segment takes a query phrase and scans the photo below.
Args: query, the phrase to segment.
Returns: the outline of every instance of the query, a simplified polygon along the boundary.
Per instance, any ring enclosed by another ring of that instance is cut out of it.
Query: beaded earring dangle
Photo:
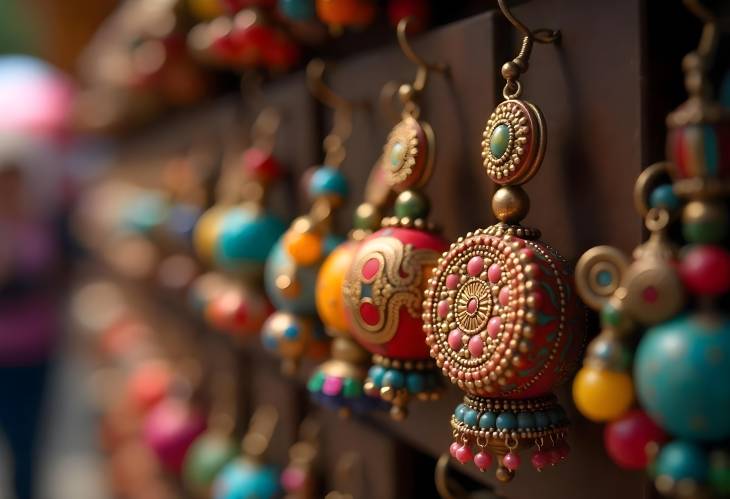
[[[546,147],[546,125],[542,113],[533,103],[520,99],[523,90],[518,78],[525,72],[534,42],[551,43],[559,38],[559,32],[530,31],[515,19],[501,0],[500,9],[525,35],[517,58],[501,66],[505,78],[504,99],[488,118],[482,144],[483,164],[487,174],[499,187],[492,199],[492,209],[499,222],[485,229],[478,229],[459,238],[440,258],[429,281],[423,308],[424,326],[431,355],[446,377],[467,394],[452,416],[451,423],[454,439],[450,449],[452,456],[463,464],[471,460],[483,472],[497,459],[496,477],[503,482],[510,481],[521,464],[520,451],[535,448],[530,462],[539,470],[567,458],[567,418],[552,391],[572,376],[584,343],[585,316],[573,288],[572,274],[567,263],[551,246],[540,240],[540,231],[520,224],[529,211],[529,198],[521,186],[538,172]]]

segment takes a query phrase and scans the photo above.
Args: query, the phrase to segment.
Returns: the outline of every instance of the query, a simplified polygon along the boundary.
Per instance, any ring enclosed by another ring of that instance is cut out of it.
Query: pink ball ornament
[[[726,293],[730,288],[730,252],[719,246],[711,245],[698,245],[690,248],[683,256],[680,265],[680,275],[685,285],[691,293],[701,295],[718,295]]]
[[[634,410],[619,419],[608,424],[604,431],[604,443],[609,456],[620,466],[627,469],[644,469],[648,465],[650,457],[647,452],[647,447],[651,444],[661,444],[667,440],[667,434],[642,410]]]

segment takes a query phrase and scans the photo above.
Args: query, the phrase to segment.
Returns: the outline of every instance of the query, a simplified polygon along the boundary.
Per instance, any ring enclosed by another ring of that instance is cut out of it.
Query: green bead
[[[394,207],[394,212],[397,218],[402,218],[407,217],[413,219],[425,218],[428,214],[430,210],[430,206],[428,200],[421,194],[415,191],[408,190],[401,193],[397,198]]]
[[[394,171],[399,169],[402,165],[405,159],[406,149],[405,145],[401,141],[397,141],[392,144],[389,153],[389,158],[391,167]]]
[[[618,309],[611,303],[607,302],[602,308],[601,313],[601,322],[604,327],[617,327],[621,324],[623,317],[622,312]]]
[[[499,159],[505,154],[509,146],[510,132],[509,126],[505,124],[501,124],[493,129],[489,142],[490,151],[493,157]]]
[[[721,451],[711,454],[710,459],[709,482],[718,494],[724,496],[730,494],[730,456],[724,452]]]
[[[309,391],[315,393],[320,392],[323,386],[325,377],[324,373],[321,371],[316,371],[311,377],[308,382],[307,387]]]
[[[362,395],[362,384],[355,379],[351,378],[347,378],[344,380],[342,392],[346,398],[356,398]]]
[[[724,240],[727,233],[727,225],[720,220],[707,220],[709,221],[684,223],[682,227],[683,236],[688,242],[702,244],[717,242]]]

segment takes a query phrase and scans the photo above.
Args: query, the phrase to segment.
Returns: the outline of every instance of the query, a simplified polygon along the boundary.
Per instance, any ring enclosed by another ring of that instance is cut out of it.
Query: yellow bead
[[[214,206],[204,212],[198,220],[194,229],[193,236],[193,245],[195,252],[202,261],[208,264],[212,264],[214,259],[216,246],[220,228],[220,223],[228,208],[221,206]]]
[[[577,407],[585,417],[598,422],[614,420],[623,415],[631,406],[634,399],[633,386],[631,377],[625,373],[591,367],[583,367],[578,373],[573,384],[573,397]]]
[[[322,257],[323,241],[319,235],[309,232],[301,233],[290,229],[284,236],[283,245],[285,250],[294,261],[296,263],[300,265],[311,265],[317,262]]]

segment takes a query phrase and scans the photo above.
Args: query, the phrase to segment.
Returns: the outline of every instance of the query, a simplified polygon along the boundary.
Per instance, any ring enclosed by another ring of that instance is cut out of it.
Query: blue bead
[[[607,270],[603,270],[597,273],[596,279],[597,283],[601,286],[608,286],[612,283],[613,279],[613,274]]]
[[[492,412],[486,412],[481,415],[478,423],[479,427],[483,429],[490,429],[496,427],[496,415]]]
[[[534,415],[536,426],[538,428],[546,428],[550,426],[550,422],[548,414],[542,411],[536,411]]]
[[[338,169],[326,166],[321,166],[312,174],[309,185],[309,194],[310,198],[315,199],[321,196],[335,196],[343,199],[346,198],[349,190],[347,182],[342,172]]]
[[[496,421],[496,425],[497,429],[504,430],[512,430],[517,428],[517,420],[514,414],[512,413],[503,412],[498,415]]]
[[[383,377],[383,386],[390,387],[397,389],[403,388],[405,385],[405,378],[402,372],[394,369],[389,369]]]
[[[711,441],[724,440],[730,437],[730,383],[726,382],[730,377],[730,319],[726,314],[685,314],[650,328],[644,334],[637,348],[634,364],[634,375],[637,397],[648,414],[671,434],[688,440]]]
[[[704,482],[708,476],[709,462],[706,452],[696,444],[686,441],[676,440],[663,446],[657,459],[656,466],[656,471],[658,475],[667,475],[675,480],[690,479],[699,482]]]
[[[284,338],[291,340],[298,338],[299,334],[299,329],[296,325],[292,324],[285,328],[283,334]]]
[[[212,489],[212,499],[245,499],[253,497],[260,499],[271,499],[278,496],[280,489],[277,469],[259,465],[244,458],[239,458],[228,464],[215,479]]]
[[[456,408],[454,412],[454,415],[457,421],[463,422],[466,410],[469,409],[464,405],[466,404],[459,404]]]
[[[674,192],[671,184],[664,184],[657,187],[651,192],[649,202],[650,206],[654,208],[662,208],[671,212],[677,210],[680,206],[680,201]]]
[[[296,21],[305,21],[313,19],[315,15],[315,7],[314,0],[279,0],[278,5],[279,11],[285,16]]]
[[[465,411],[464,416],[464,423],[472,427],[476,427],[478,423],[479,417],[478,412],[470,408]]]
[[[374,365],[369,369],[368,376],[373,383],[376,387],[380,388],[382,385],[383,378],[386,371],[383,367],[378,365]]]
[[[410,372],[406,377],[406,386],[409,393],[413,394],[417,394],[423,392],[425,388],[425,382],[423,374],[416,372]]]
[[[531,413],[526,412],[522,412],[517,414],[517,424],[520,429],[536,428],[536,423],[534,415]]]

